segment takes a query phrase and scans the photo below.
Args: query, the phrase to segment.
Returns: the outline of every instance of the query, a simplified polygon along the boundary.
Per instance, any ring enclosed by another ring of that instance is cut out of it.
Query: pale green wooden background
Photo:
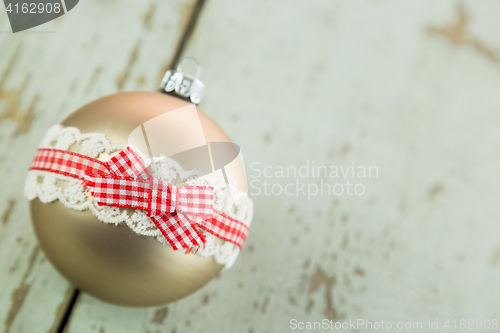
[[[289,332],[289,320],[310,321],[328,318],[341,321],[359,318],[397,322],[457,319],[500,319],[500,36],[500,2],[491,0],[463,1],[439,0],[320,1],[208,0],[203,5],[193,34],[189,37],[183,54],[197,57],[204,65],[203,81],[209,86],[202,106],[243,149],[247,169],[253,161],[272,166],[303,165],[308,161],[329,165],[378,165],[379,178],[364,181],[367,190],[365,196],[320,196],[310,200],[301,196],[256,196],[252,233],[236,265],[196,294],[163,308],[135,309],[112,306],[84,294],[79,296],[65,332],[229,332]],[[83,0],[68,15],[24,33],[11,34],[3,7],[0,14],[0,327],[7,333],[56,331],[72,292],[72,288],[50,265],[39,250],[30,225],[28,205],[21,195],[25,172],[44,131],[83,104],[101,96],[124,90],[155,90],[165,69],[171,64],[196,5],[195,0],[143,1]],[[282,185],[290,180],[273,179]]]

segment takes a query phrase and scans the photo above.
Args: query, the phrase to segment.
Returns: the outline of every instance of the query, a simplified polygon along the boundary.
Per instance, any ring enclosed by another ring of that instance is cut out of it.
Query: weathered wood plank
[[[46,129],[82,105],[96,98],[122,90],[155,90],[164,69],[172,60],[195,1],[152,1],[108,2],[87,0],[81,1],[75,9],[56,20],[28,31],[15,34],[5,33],[10,30],[5,11],[0,11],[0,131],[0,223],[0,331],[11,332],[51,332],[55,330],[70,298],[72,288],[50,265],[39,250],[30,225],[28,206],[22,195],[25,173],[37,146]]]
[[[72,319],[69,332],[286,332],[293,317],[301,321],[328,319],[337,320],[362,318],[374,321],[408,322],[452,318],[494,318],[500,312],[500,261],[498,187],[499,106],[500,70],[498,63],[500,44],[496,36],[500,23],[493,14],[499,11],[499,3],[466,1],[461,10],[455,1],[270,1],[258,0],[248,1],[208,0],[185,55],[195,55],[204,65],[203,81],[207,84],[207,95],[202,106],[243,149],[250,177],[258,175],[250,168],[251,162],[260,162],[260,171],[265,166],[302,166],[314,161],[316,165],[339,166],[378,166],[379,178],[349,180],[366,185],[364,196],[316,196],[310,200],[302,195],[254,196],[256,213],[249,242],[235,266],[198,293],[163,309],[130,310],[107,305],[86,296],[81,298]],[[249,178],[283,186],[296,182],[295,178]],[[299,181],[318,185],[320,178],[311,177]],[[345,179],[328,180],[345,183]]]

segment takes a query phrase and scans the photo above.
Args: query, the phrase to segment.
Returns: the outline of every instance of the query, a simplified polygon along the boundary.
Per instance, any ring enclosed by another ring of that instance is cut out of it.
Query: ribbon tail
[[[249,231],[249,227],[237,220],[236,220],[221,212],[215,211],[215,214],[211,217],[199,219],[196,222],[196,226],[201,229],[206,231],[226,241],[228,241],[236,245],[241,249],[248,235]]]
[[[151,216],[151,220],[155,223],[174,250],[182,249],[186,249],[186,253],[188,253],[194,248],[198,248],[206,243],[206,241],[204,236],[197,229],[194,223],[191,222],[188,217],[182,214],[171,213],[160,216]]]

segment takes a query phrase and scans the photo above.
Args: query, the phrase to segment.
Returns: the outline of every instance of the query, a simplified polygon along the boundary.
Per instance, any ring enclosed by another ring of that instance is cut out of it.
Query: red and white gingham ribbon
[[[213,208],[214,192],[213,187],[205,186],[187,186],[177,187],[152,176],[147,169],[129,147],[105,162],[79,154],[63,150],[42,148],[38,149],[30,169],[48,171],[66,175],[80,179],[89,190],[99,205],[130,208],[145,210],[151,219],[161,231],[174,250],[182,248],[188,251],[205,244],[205,237],[199,232],[198,228],[202,229],[241,248],[249,232],[248,226]]]

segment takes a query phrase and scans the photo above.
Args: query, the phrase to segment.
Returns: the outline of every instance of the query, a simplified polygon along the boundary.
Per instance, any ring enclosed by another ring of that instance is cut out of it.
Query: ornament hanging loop
[[[189,56],[184,58],[178,63],[177,68],[176,70],[179,72],[184,72],[182,68],[188,62],[194,62],[196,65],[196,73],[195,78],[200,78],[202,71],[202,67],[200,62],[194,57]]]
[[[176,70],[171,69],[166,72],[159,87],[160,91],[189,101],[194,104],[199,104],[203,96],[205,88],[205,85],[198,79],[201,74],[201,64],[195,57],[186,57],[181,60],[178,65]],[[197,66],[196,76],[194,77],[183,72],[182,67],[189,61],[195,62]]]

